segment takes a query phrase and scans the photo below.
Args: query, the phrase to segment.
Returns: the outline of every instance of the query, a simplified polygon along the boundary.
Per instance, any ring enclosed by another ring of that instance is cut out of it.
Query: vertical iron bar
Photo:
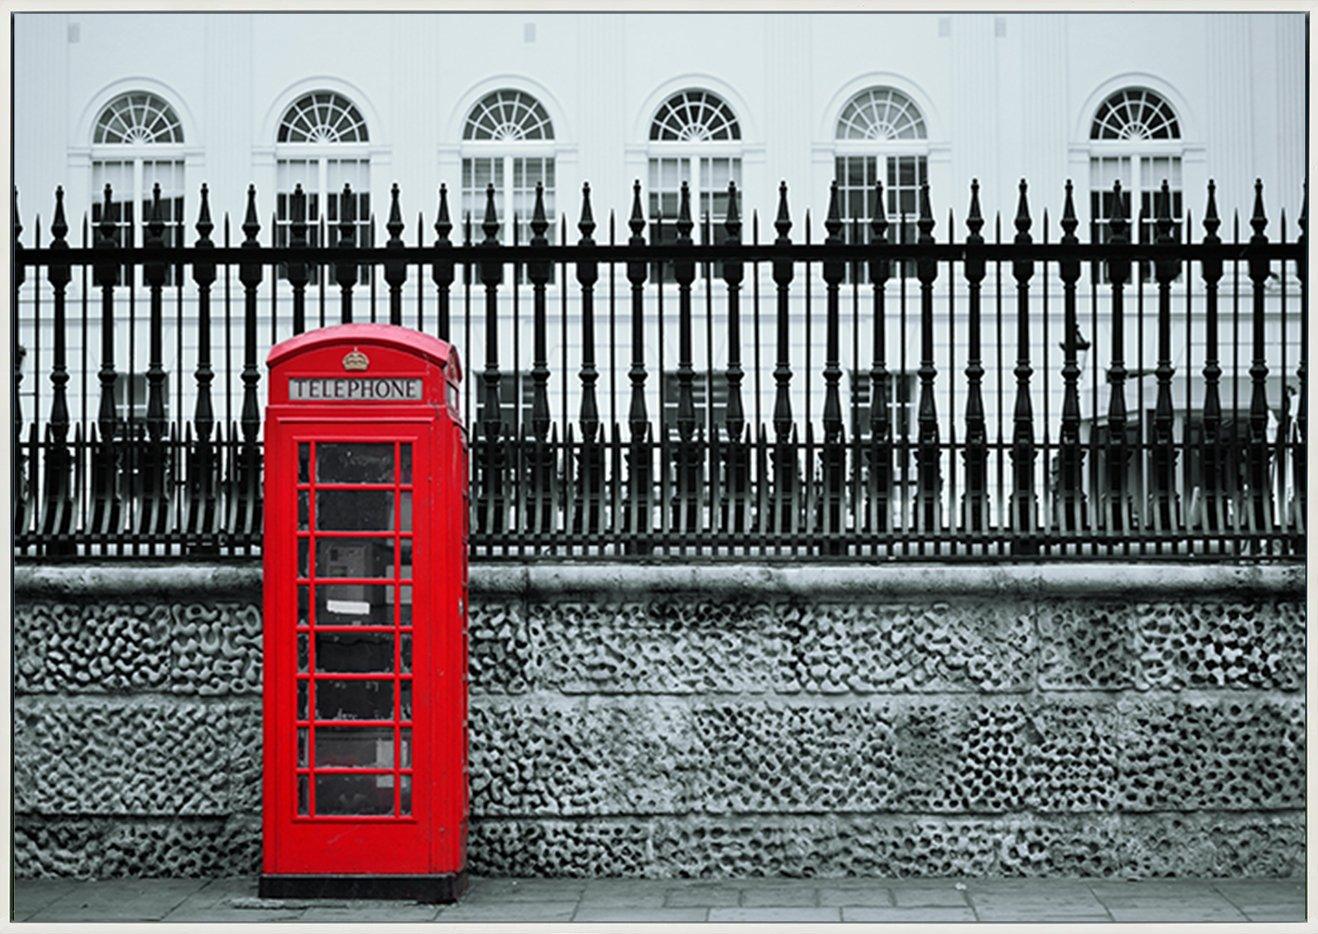
[[[826,258],[821,265],[821,272],[826,285],[826,341],[824,371],[825,395],[823,410],[823,424],[824,434],[821,461],[823,487],[820,501],[822,526],[826,542],[823,550],[828,554],[840,554],[840,535],[843,525],[842,509],[845,457],[843,422],[839,391],[841,375],[839,327],[839,286],[846,273],[846,262]],[[836,247],[843,244],[837,179],[831,183],[829,208],[825,224],[827,234],[824,245]],[[932,297],[929,310],[932,315]]]
[[[1064,259],[1058,265],[1059,276],[1063,283],[1063,395],[1058,443],[1058,481],[1055,496],[1054,517],[1060,533],[1076,534],[1087,526],[1087,503],[1083,487],[1084,451],[1080,438],[1080,424],[1081,420],[1078,382],[1081,372],[1077,354],[1080,349],[1080,337],[1076,303],[1076,286],[1080,273],[1080,262],[1076,259]],[[1060,224],[1064,233],[1059,242],[1065,247],[1078,247],[1076,232],[1078,222],[1074,207],[1072,181],[1068,179],[1065,186],[1064,212]]]
[[[406,281],[406,261],[401,258],[385,262],[384,277],[389,289],[389,321],[391,325],[402,326],[402,288]],[[391,187],[391,199],[390,212],[386,227],[389,236],[386,246],[392,249],[402,250],[405,245],[402,235],[404,228],[399,201],[399,185],[395,182]]]
[[[1267,425],[1269,413],[1266,384],[1268,370],[1266,356],[1265,288],[1270,274],[1270,263],[1265,257],[1251,256],[1249,263],[1249,274],[1252,284],[1252,356],[1250,368],[1251,392],[1249,427],[1249,499],[1248,528],[1261,541],[1274,524],[1269,485]],[[1267,224],[1262,197],[1263,188],[1261,180],[1256,180],[1254,206],[1250,224],[1254,232],[1249,246],[1262,248],[1269,242],[1264,232]]]

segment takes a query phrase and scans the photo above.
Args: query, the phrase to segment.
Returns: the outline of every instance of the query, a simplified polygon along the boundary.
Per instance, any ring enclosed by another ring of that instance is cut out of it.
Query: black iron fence
[[[334,231],[308,220],[304,195],[293,192],[283,246],[264,246],[252,187],[238,238],[226,216],[217,232],[202,186],[194,246],[167,246],[158,189],[140,247],[120,247],[109,209],[73,243],[60,190],[51,223],[24,242],[15,193],[13,495],[17,555],[249,554],[260,549],[262,356],[276,340],[331,322],[378,320],[434,333],[457,344],[470,373],[465,391],[471,462],[471,550],[475,559],[606,556],[623,559],[824,556],[870,560],[916,557],[990,560],[1142,555],[1180,560],[1296,557],[1304,552],[1308,394],[1305,202],[1296,239],[1266,216],[1260,182],[1244,238],[1238,217],[1223,231],[1210,182],[1202,220],[1175,219],[1165,182],[1151,217],[1130,218],[1130,195],[1113,186],[1110,216],[1081,240],[1069,182],[1057,228],[1034,219],[1022,180],[1011,234],[983,216],[974,184],[964,224],[936,222],[925,185],[917,218],[885,218],[880,186],[864,224],[842,218],[835,184],[821,242],[813,242],[808,211],[799,237],[782,185],[770,237],[730,185],[725,218],[693,221],[685,188],[677,218],[645,218],[639,182],[622,232],[611,213],[600,232],[585,186],[574,241],[563,217],[553,246],[539,195],[528,243],[501,244],[492,188],[483,217],[453,225],[442,185],[431,238],[419,215],[409,244],[396,185],[381,246],[358,244],[357,200],[345,186]]]

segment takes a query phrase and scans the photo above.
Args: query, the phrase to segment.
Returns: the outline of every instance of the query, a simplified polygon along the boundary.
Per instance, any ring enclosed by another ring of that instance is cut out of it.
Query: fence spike
[[[964,372],[967,379],[967,396],[965,406],[966,439],[963,454],[965,474],[965,489],[962,499],[962,526],[973,532],[985,531],[989,524],[987,431],[982,388],[984,370],[982,358],[982,282],[986,273],[986,264],[982,255],[974,251],[985,243],[981,232],[984,225],[979,195],[980,186],[977,179],[972,178],[970,203],[965,224],[968,231],[965,241],[967,252],[963,270],[968,286],[968,354]]]
[[[1267,433],[1269,412],[1266,381],[1269,370],[1266,359],[1266,286],[1271,275],[1270,262],[1265,258],[1254,256],[1249,261],[1249,275],[1252,285],[1252,356],[1249,374],[1251,381],[1249,432],[1248,482],[1250,488],[1248,524],[1251,531],[1262,532],[1272,528],[1273,517]],[[1268,223],[1263,203],[1263,182],[1256,178],[1253,211],[1249,223],[1254,232],[1249,241],[1251,247],[1264,247],[1269,242],[1265,232]]]

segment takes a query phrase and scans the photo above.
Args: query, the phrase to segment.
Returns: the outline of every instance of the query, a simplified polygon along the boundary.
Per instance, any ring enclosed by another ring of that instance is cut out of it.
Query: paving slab
[[[964,886],[958,890],[956,883],[950,882],[936,885],[898,882],[891,885],[896,907],[947,907],[966,906],[968,902]]]
[[[741,887],[741,905],[745,907],[819,907],[819,892],[817,884],[813,881],[803,884],[786,880],[776,881],[761,881],[754,885]]]
[[[885,907],[894,905],[893,890],[885,885],[866,880],[862,886],[838,885],[830,881],[819,888],[819,906]]]
[[[557,901],[574,900],[580,897],[586,886],[586,881],[581,879],[524,879],[508,878],[502,879],[480,878],[472,881],[468,890],[459,901],[464,903],[511,902],[531,902],[543,900]]]
[[[611,879],[588,881],[580,897],[581,906],[610,907],[658,908],[664,906],[667,893],[672,889],[672,880],[647,880]]]
[[[300,919],[303,913],[303,907],[285,902],[257,899],[257,880],[253,877],[212,879],[198,891],[190,895],[161,920],[174,923],[211,922],[242,923],[292,921]]]
[[[188,897],[207,885],[208,879],[111,879],[75,887],[67,894],[32,914],[28,919],[32,922],[77,921],[158,921],[177,907]]]
[[[605,923],[701,923],[707,920],[710,909],[694,907],[688,908],[664,908],[644,907],[628,908],[617,906],[594,906],[582,905],[577,910],[572,920],[578,923],[594,922]]]
[[[1281,914],[1286,916],[1278,920],[1289,920],[1303,917],[1305,910],[1305,886],[1302,880],[1218,880],[1212,884],[1212,888],[1252,919],[1257,914]]]
[[[400,901],[390,907],[372,907],[368,908],[350,907],[321,907],[305,909],[300,920],[310,922],[324,922],[328,923],[341,922],[410,923],[434,921],[440,909],[440,905],[429,905]]]
[[[81,884],[79,880],[65,879],[16,879],[11,890],[11,912],[12,920],[20,922],[26,920],[32,915],[49,905],[72,892],[75,887]]]
[[[942,923],[973,922],[977,920],[973,910],[967,906],[960,907],[843,907],[841,910],[843,922],[882,923]]]
[[[1145,923],[1164,923],[1181,922],[1185,923],[1206,922],[1247,921],[1245,914],[1232,906],[1200,906],[1191,903],[1178,906],[1111,906],[1109,911],[1113,919],[1119,923],[1140,922]]]
[[[713,922],[801,923],[818,923],[837,922],[841,920],[840,908],[806,907],[764,907],[760,908],[744,907],[710,908],[708,921]]]
[[[529,901],[522,902],[474,904],[461,901],[457,904],[441,907],[435,919],[439,923],[456,922],[490,923],[495,922],[570,922],[578,906],[577,901],[541,901],[537,902]]]
[[[1248,920],[1252,922],[1293,922],[1306,920],[1304,906],[1281,906],[1271,909],[1267,908],[1251,909],[1244,912]]]
[[[700,882],[679,883],[668,891],[665,904],[670,907],[734,907],[740,905],[740,885],[730,885],[719,882],[700,881]]]

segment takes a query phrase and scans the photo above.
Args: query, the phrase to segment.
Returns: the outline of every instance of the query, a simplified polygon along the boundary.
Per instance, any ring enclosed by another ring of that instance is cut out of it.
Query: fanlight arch
[[[1097,109],[1090,130],[1090,139],[1102,141],[1121,140],[1176,140],[1181,138],[1180,123],[1174,110],[1166,98],[1154,91],[1140,87],[1127,87],[1110,94]]]
[[[836,128],[836,137],[840,140],[894,140],[923,139],[927,138],[927,128],[924,116],[913,100],[902,92],[890,87],[871,87],[855,95],[842,110]]]
[[[98,145],[180,144],[184,142],[182,126],[176,111],[168,102],[154,93],[143,91],[132,91],[115,97],[103,107],[95,123],[93,142]]]
[[[741,139],[740,124],[730,105],[722,98],[712,92],[701,89],[687,89],[670,96],[659,108],[652,121],[649,136],[651,141],[705,142],[710,141],[736,141]]]
[[[369,141],[367,125],[358,107],[342,95],[331,91],[313,91],[298,98],[286,109],[279,125],[277,139],[279,143],[337,144],[347,143],[365,143]]]
[[[464,124],[463,139],[467,141],[549,141],[554,139],[553,125],[547,111],[540,101],[528,93],[514,89],[499,89],[483,96],[473,107]]]

